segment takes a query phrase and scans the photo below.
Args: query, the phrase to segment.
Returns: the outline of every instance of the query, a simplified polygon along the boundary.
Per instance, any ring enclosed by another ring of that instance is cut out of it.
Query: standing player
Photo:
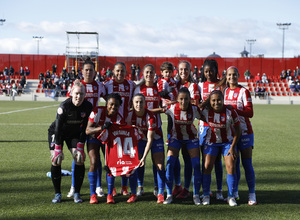
[[[96,172],[99,166],[100,156],[99,152],[100,148],[104,149],[104,147],[100,141],[95,137],[98,137],[100,133],[104,130],[105,123],[110,122],[122,123],[122,117],[118,113],[119,108],[122,103],[121,96],[116,93],[112,93],[107,96],[106,106],[99,106],[94,108],[90,115],[88,124],[86,129],[86,133],[89,137],[88,142],[90,146],[89,149],[90,165],[90,169],[88,174],[90,185],[91,196],[90,201],[91,204],[97,204],[98,202],[96,192],[97,172]]]
[[[89,116],[92,110],[92,104],[84,99],[85,95],[85,88],[83,84],[79,82],[75,82],[71,92],[72,96],[60,104],[60,107],[58,108],[55,122],[51,125],[48,131],[48,137],[51,155],[52,164],[51,169],[51,176],[55,191],[55,198],[51,201],[54,203],[61,203],[61,163],[64,158],[63,151],[63,142],[65,141],[75,161],[74,176],[75,180],[74,187],[75,185],[74,202],[79,203],[83,202],[80,196],[80,189],[83,182],[85,170],[84,163],[85,158],[84,145],[86,139],[86,135],[85,131]]]
[[[181,177],[180,176],[180,166],[179,157],[175,164],[174,171],[175,186],[173,191],[173,195],[177,198],[183,199],[188,198],[189,194],[189,189],[191,181],[192,173],[192,164],[190,156],[185,146],[183,146],[182,149],[182,153],[185,165],[184,170],[184,188],[182,189],[180,182]],[[180,79],[177,83],[177,90],[178,90],[184,87],[188,88],[189,92],[190,92],[191,104],[196,105],[200,104],[199,103],[201,98],[199,88],[197,84],[193,79],[192,75],[191,74],[191,64],[187,61],[184,60],[179,62],[178,67],[178,72]]]
[[[113,79],[112,79],[108,81],[104,84],[106,91],[107,94],[113,93],[117,93],[121,96],[122,100],[122,104],[119,108],[119,114],[124,118],[127,116],[131,106],[133,91],[135,87],[135,83],[129,80],[125,79],[126,73],[126,67],[124,63],[122,62],[116,62],[113,69]],[[123,195],[127,195],[129,194],[127,190],[127,182],[128,182],[126,177],[122,177],[121,190],[121,194]],[[116,193],[113,194],[116,195]]]
[[[191,99],[189,91],[185,86],[178,91],[178,95],[177,99],[178,103],[171,105],[164,109],[165,113],[171,116],[173,124],[172,129],[172,134],[168,145],[166,173],[166,179],[167,197],[163,204],[168,204],[172,203],[173,199],[172,192],[173,186],[174,172],[174,168],[175,164],[178,159],[179,152],[181,147],[185,146],[189,155],[191,159],[192,167],[194,171],[193,182],[194,187],[193,194],[193,200],[196,205],[202,205],[199,197],[199,193],[201,185],[201,180],[200,155],[200,151],[197,138],[197,130],[193,123],[195,118],[200,119],[201,115],[200,109],[198,107],[191,104]]]
[[[162,125],[161,120],[160,114],[155,114],[156,118],[156,122],[157,128],[156,133],[161,137],[157,141],[155,147],[155,151],[153,148],[152,153],[153,171],[155,188],[154,191],[154,195],[157,196],[161,193],[163,195],[165,184],[165,174],[164,159],[165,159],[163,138],[161,126]],[[143,67],[143,76],[144,80],[140,85],[135,88],[134,94],[140,93],[144,95],[146,103],[146,108],[151,111],[153,109],[159,107],[160,103],[160,98],[157,86],[154,82],[155,74],[155,69],[153,65],[148,64]]]
[[[161,132],[157,129],[156,118],[152,112],[145,108],[146,104],[145,97],[142,93],[136,93],[133,98],[133,110],[130,111],[126,120],[127,125],[134,125],[138,127],[142,131],[144,135],[143,139],[138,142],[138,152],[140,160],[142,164],[137,170],[138,185],[138,189],[137,196],[142,196],[144,192],[143,187],[145,167],[144,165],[146,157],[150,149],[153,155],[157,150],[161,149],[160,148],[162,136]],[[157,203],[164,203],[164,189],[161,189],[157,197]]]
[[[115,202],[112,194],[113,192],[115,176],[130,176],[129,181],[131,190],[131,194],[126,203],[134,203],[137,199],[136,191],[137,183],[137,176],[135,170],[140,164],[138,157],[138,142],[142,137],[142,133],[139,132],[138,128],[128,125],[124,124],[122,125],[114,123],[110,124],[106,123],[105,129],[98,138],[102,143],[106,145],[105,155],[106,157],[106,165],[110,173],[107,176],[108,189],[107,204],[114,204]]]
[[[206,59],[204,62],[203,66],[204,78],[204,82],[199,82],[198,85],[200,89],[200,93],[202,97],[202,100],[205,101],[208,97],[210,93],[216,89],[216,85],[218,82],[218,64],[216,60],[212,59]],[[219,200],[224,200],[224,198],[222,192],[223,169],[222,165],[221,154],[219,154],[215,161],[215,173],[216,177],[217,187],[216,199]],[[205,141],[205,139],[209,125],[205,122],[201,120],[199,122],[199,144],[203,152],[203,148]]]
[[[241,124],[242,133],[239,141],[237,146],[239,151],[241,152],[242,162],[245,172],[246,180],[248,185],[249,191],[249,196],[248,205],[255,205],[257,204],[255,192],[255,175],[252,163],[252,151],[254,144],[254,136],[252,127],[251,123],[249,119],[253,117],[253,108],[251,94],[247,89],[242,86],[238,84],[239,74],[238,69],[232,66],[227,69],[226,76],[221,80],[219,85],[222,86],[226,85],[227,87],[224,92],[225,100],[225,104],[230,105],[237,111]],[[238,184],[240,177],[240,160],[238,157],[237,162],[237,178],[238,178],[236,190],[235,197],[238,198]]]
[[[91,104],[92,102],[93,107],[97,107],[98,106],[98,102],[100,97],[104,97],[106,93],[103,85],[102,82],[98,82],[94,80],[95,76],[95,64],[91,61],[92,60],[88,57],[85,61],[82,67],[83,80],[81,80],[82,84],[85,86],[86,94],[85,99],[87,99]],[[101,163],[100,156],[99,154],[99,159],[98,164],[99,164],[97,172],[97,187],[96,191],[99,197],[103,197],[104,195],[103,190],[101,186],[102,166]],[[70,191],[67,196],[68,197],[72,197],[74,193],[74,169],[75,163],[73,160],[72,169],[72,183]],[[88,152],[93,151],[93,145],[90,144],[89,139],[87,141],[87,148]],[[89,172],[91,172],[91,166]]]
[[[223,154],[225,162],[227,173],[228,197],[228,202],[230,206],[236,206],[237,204],[233,195],[236,182],[236,177],[235,166],[237,154],[236,150],[236,146],[241,133],[239,117],[234,109],[229,109],[224,103],[224,96],[220,90],[214,90],[209,96],[201,105],[203,109],[202,113],[205,117],[206,122],[210,125],[209,129],[207,132],[206,140],[203,152],[204,157],[203,186],[203,191],[204,195],[203,200],[203,205],[210,205],[210,195],[211,173],[214,164],[216,159],[220,152]]]

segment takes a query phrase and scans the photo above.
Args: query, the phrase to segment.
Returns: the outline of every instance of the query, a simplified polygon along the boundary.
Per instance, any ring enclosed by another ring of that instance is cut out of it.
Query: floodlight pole
[[[32,36],[34,37],[32,38],[37,40],[37,55],[39,55],[39,41],[43,39],[43,36]]]
[[[285,30],[289,28],[288,27],[292,24],[290,23],[277,23],[278,28],[283,30],[283,34],[282,45],[282,58],[284,58],[284,49],[285,35]]]
[[[252,54],[252,46],[256,41],[256,39],[248,39],[246,40],[247,42],[250,46],[250,58]]]

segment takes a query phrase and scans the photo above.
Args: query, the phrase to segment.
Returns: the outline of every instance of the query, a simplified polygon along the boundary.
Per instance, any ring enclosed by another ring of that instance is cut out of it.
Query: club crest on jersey
[[[81,112],[81,116],[83,119],[86,115],[86,113],[85,112]]]
[[[142,124],[144,126],[146,126],[146,121],[143,121]]]
[[[188,114],[187,116],[189,120],[190,119],[192,118],[192,114]]]
[[[234,93],[234,98],[237,98],[238,94],[239,93]]]
[[[129,86],[127,85],[125,85],[125,91],[128,91],[129,90]]]
[[[97,86],[94,86],[93,89],[96,90],[97,90]]]
[[[224,122],[225,122],[225,116],[221,116],[221,121]]]

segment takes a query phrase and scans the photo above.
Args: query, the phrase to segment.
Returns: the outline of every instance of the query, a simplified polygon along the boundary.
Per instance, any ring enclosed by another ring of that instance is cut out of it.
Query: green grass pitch
[[[212,199],[210,206],[194,206],[191,195],[187,201],[176,201],[170,205],[156,204],[156,198],[152,195],[153,189],[152,164],[150,154],[147,159],[145,178],[145,195],[133,204],[126,204],[127,196],[119,196],[114,199],[118,203],[114,205],[106,205],[106,198],[99,198],[99,204],[93,205],[89,204],[89,185],[87,175],[89,164],[89,158],[86,162],[86,174],[81,193],[85,203],[75,204],[72,199],[66,198],[71,182],[71,177],[62,177],[62,203],[52,205],[51,201],[54,196],[54,191],[51,180],[45,175],[50,169],[50,156],[47,140],[47,130],[50,124],[55,118],[56,110],[59,103],[55,102],[12,102],[0,101],[0,215],[0,219],[201,219],[205,218],[212,219],[300,219],[300,180],[299,125],[300,105],[254,105],[254,116],[252,120],[255,136],[255,145],[253,153],[253,162],[256,175],[256,190],[258,205],[252,207],[247,205],[248,194],[243,169],[239,189],[240,199],[237,207],[229,207],[225,202],[218,202]],[[65,147],[65,159],[61,168],[71,170],[72,157]],[[227,193],[226,178],[226,172],[224,172],[223,185],[224,197]],[[213,173],[211,190],[215,192],[216,188],[215,179]],[[116,187],[119,192],[121,179],[116,177]],[[105,193],[107,191],[104,173],[102,177]],[[166,123],[163,123],[163,130],[166,131]],[[162,116],[165,122],[166,117]]]

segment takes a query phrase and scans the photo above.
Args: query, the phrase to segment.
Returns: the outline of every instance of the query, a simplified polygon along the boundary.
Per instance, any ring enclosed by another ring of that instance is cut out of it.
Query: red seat
[[[288,88],[289,87],[287,83],[286,84],[285,82],[284,87]]]
[[[275,90],[275,92],[279,92],[280,91],[278,87],[276,87]]]
[[[38,86],[38,89],[42,88],[42,85],[40,83]]]
[[[278,83],[274,83],[273,85],[274,87],[278,87]]]
[[[40,93],[40,89],[38,89],[37,88],[36,93]]]
[[[281,96],[281,92],[276,92],[276,96]]]

